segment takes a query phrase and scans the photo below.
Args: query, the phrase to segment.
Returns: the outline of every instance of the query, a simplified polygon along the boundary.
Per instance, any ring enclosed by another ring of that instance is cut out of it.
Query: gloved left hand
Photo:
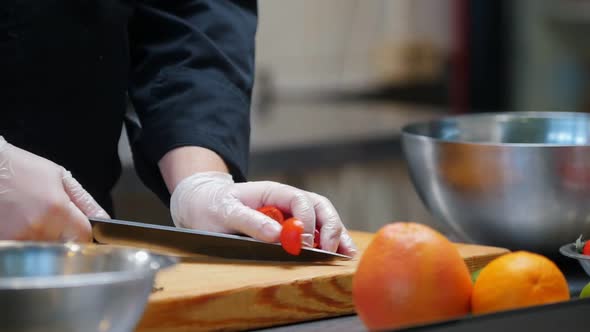
[[[309,246],[313,245],[313,235],[317,223],[320,230],[320,247],[325,250],[353,256],[357,250],[354,244],[335,209],[328,199],[315,193],[305,191],[280,183],[268,181],[235,183],[230,174],[219,172],[204,172],[197,173],[182,180],[173,191],[170,204],[171,215],[175,226],[224,233],[242,233],[266,242],[278,242],[282,227],[275,221],[254,209],[267,205],[272,205],[289,212],[304,223],[304,245]]]

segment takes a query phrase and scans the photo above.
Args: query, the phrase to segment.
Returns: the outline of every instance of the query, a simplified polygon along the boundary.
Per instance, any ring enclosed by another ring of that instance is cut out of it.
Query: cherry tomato
[[[586,241],[584,246],[582,252],[584,255],[590,255],[590,241]]]
[[[302,245],[302,241],[301,236],[304,230],[304,224],[299,220],[295,218],[288,218],[282,225],[282,230],[280,236],[280,240],[281,244],[285,251],[292,255],[299,255],[301,251]]]
[[[264,206],[257,209],[260,212],[275,220],[281,224],[283,223],[285,219],[283,214],[281,210],[274,206]]]

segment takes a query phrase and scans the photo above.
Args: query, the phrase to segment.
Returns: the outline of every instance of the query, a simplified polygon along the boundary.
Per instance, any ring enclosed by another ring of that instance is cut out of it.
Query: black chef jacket
[[[117,147],[129,99],[137,114],[137,121],[127,121],[136,169],[141,178],[165,203],[169,204],[169,194],[158,171],[157,162],[169,150],[182,146],[201,146],[216,151],[226,161],[236,181],[244,181],[247,168],[250,129],[249,112],[254,66],[254,44],[257,20],[257,1],[200,0],[1,0],[0,5],[0,132],[10,143],[51,160],[67,168],[97,200],[112,214],[110,192],[120,175],[121,168]]]

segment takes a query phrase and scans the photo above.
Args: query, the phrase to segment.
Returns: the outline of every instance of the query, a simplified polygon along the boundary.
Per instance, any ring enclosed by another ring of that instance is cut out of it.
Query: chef
[[[123,124],[127,127],[136,169],[142,181],[170,207],[172,219],[178,227],[230,233],[242,233],[264,241],[279,241],[280,225],[254,209],[264,205],[274,205],[291,212],[305,224],[304,242],[311,246],[316,225],[320,228],[322,249],[353,255],[356,249],[333,205],[325,197],[284,184],[269,181],[249,182],[246,178],[249,148],[251,95],[254,77],[255,36],[257,25],[257,1],[198,0],[3,0],[0,5],[0,169],[0,238],[24,240],[91,240],[91,228],[86,216],[108,217],[113,214],[110,193],[121,172],[117,146]],[[134,116],[125,115],[129,99],[135,111]]]

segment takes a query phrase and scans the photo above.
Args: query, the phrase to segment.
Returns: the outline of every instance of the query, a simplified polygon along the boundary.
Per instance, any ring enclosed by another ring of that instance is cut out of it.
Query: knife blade
[[[115,219],[89,218],[92,228],[94,240],[98,243],[115,245],[134,246],[165,253],[169,255],[181,257],[208,256],[231,259],[266,261],[285,261],[302,262],[351,259],[351,257],[314,248],[303,248],[298,256],[288,254],[279,243],[270,243],[257,240],[250,237],[237,235],[204,231]]]

